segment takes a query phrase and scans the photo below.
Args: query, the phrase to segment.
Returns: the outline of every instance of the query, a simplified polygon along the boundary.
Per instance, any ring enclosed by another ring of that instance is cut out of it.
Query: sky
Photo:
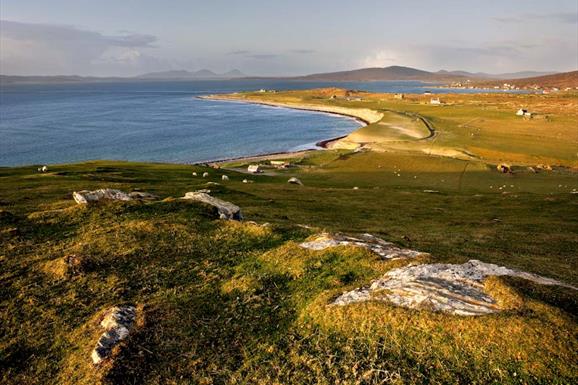
[[[545,71],[568,71],[578,69],[578,0],[409,0],[403,1],[369,0],[106,0],[2,0],[0,4],[0,73],[14,75],[58,75],[131,76],[154,71],[210,69],[218,73],[238,69],[248,75],[285,76],[394,65],[408,66],[431,71],[443,69],[500,73],[530,70]]]

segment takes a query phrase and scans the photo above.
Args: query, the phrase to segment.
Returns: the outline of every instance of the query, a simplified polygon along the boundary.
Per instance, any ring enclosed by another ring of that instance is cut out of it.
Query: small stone
[[[294,184],[303,186],[303,184],[299,179],[295,177],[291,177],[288,181],[289,184]]]

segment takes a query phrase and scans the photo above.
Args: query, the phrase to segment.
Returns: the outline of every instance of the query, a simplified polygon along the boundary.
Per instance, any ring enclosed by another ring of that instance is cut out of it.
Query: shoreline
[[[371,119],[366,116],[361,116],[358,114],[351,113],[350,109],[338,107],[324,109],[323,106],[299,105],[294,105],[286,103],[281,103],[267,102],[252,100],[245,100],[216,95],[196,96],[200,99],[261,105],[265,106],[313,112],[328,114],[352,119],[358,122],[363,127],[381,119],[381,116],[376,119]],[[321,140],[315,143],[316,148],[310,149],[291,151],[285,151],[268,153],[205,161],[192,163],[197,165],[204,164],[220,164],[235,161],[267,160],[273,158],[294,157],[302,155],[312,151],[326,150],[331,149],[331,144],[347,137],[350,133],[348,134]],[[372,110],[367,110],[380,115],[382,115]]]

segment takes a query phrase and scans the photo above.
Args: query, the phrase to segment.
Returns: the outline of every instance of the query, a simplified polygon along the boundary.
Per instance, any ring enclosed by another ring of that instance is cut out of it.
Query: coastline
[[[363,127],[380,120],[383,116],[381,113],[367,109],[357,109],[341,107],[308,105],[306,104],[296,104],[276,102],[268,102],[233,98],[228,95],[206,95],[196,97],[200,99],[252,104],[306,111],[335,115],[355,120]],[[349,134],[322,140],[315,143],[317,148],[304,150],[276,152],[222,159],[198,162],[193,164],[220,164],[235,161],[255,161],[284,158],[290,158],[300,156],[312,151],[317,151],[331,149],[334,144],[340,140],[346,138]]]

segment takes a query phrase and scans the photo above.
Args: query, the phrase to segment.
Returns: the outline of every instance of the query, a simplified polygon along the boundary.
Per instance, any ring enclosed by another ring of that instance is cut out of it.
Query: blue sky
[[[29,74],[134,75],[146,72],[173,69],[197,70],[205,67],[221,73],[236,68],[253,75],[295,75],[375,66],[404,65],[428,70],[457,69],[498,73],[525,70],[572,70],[578,68],[578,0],[443,1],[309,0],[274,1],[256,0],[233,1],[215,0],[155,0],[1,0],[0,5],[0,74]]]

